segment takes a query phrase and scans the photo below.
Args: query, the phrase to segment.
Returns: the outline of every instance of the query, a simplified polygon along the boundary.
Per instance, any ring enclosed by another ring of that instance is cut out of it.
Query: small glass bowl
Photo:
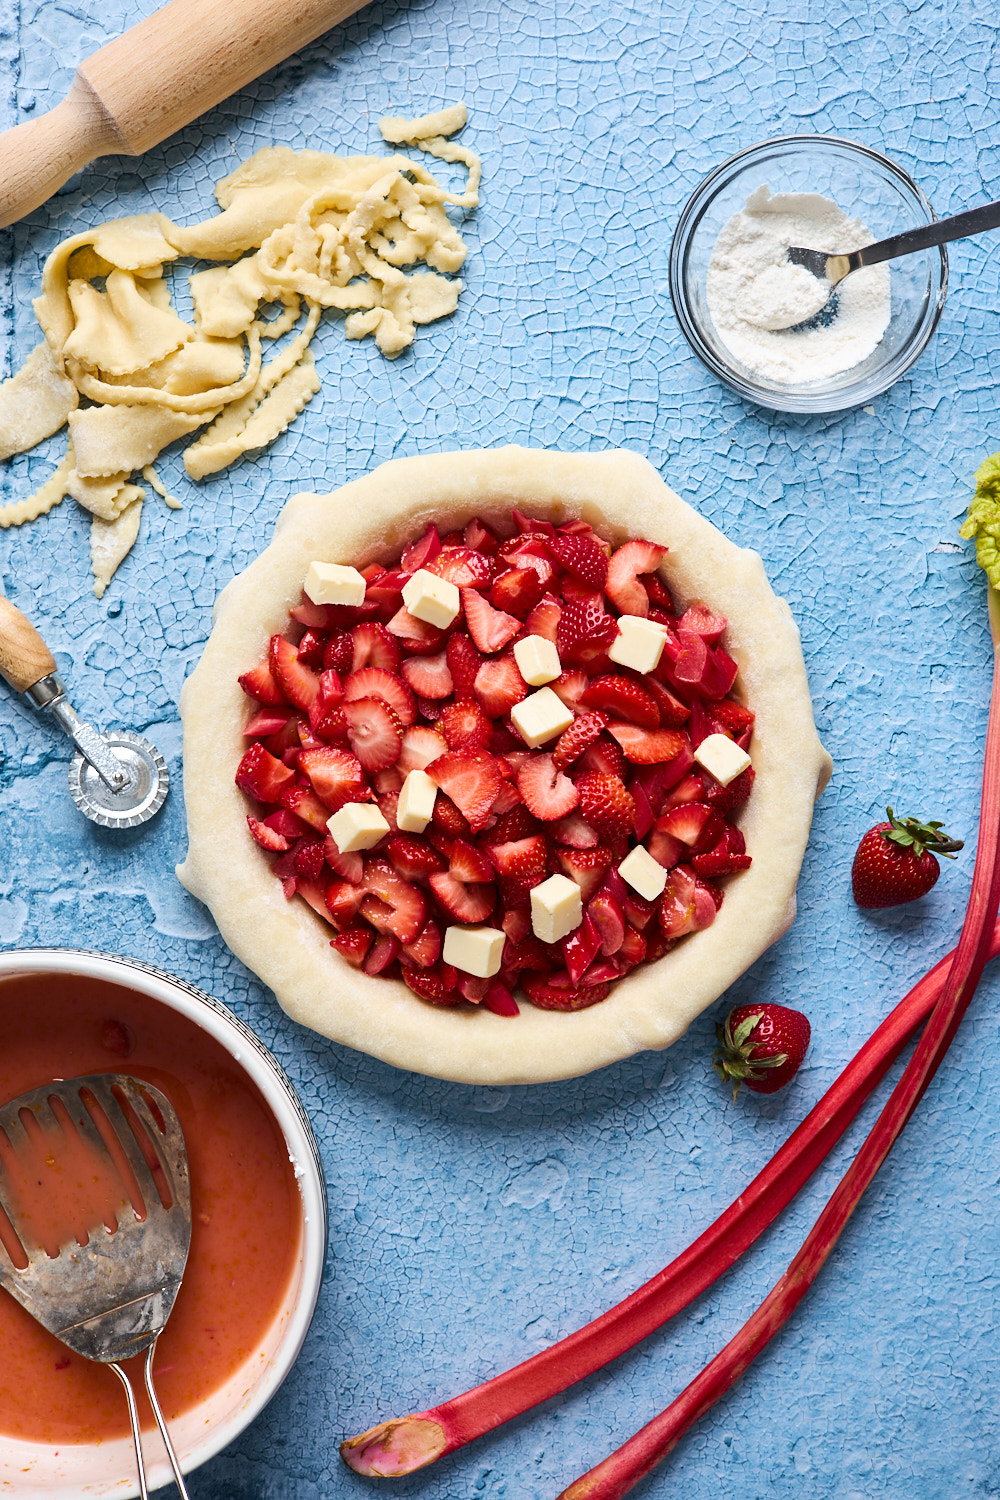
[[[758,143],[723,162],[704,180],[684,206],[671,244],[670,289],[676,316],[691,347],[713,374],[740,396],[774,410],[818,414],[844,410],[871,400],[908,372],[928,344],[941,316],[947,291],[948,263],[944,246],[918,252],[891,262],[891,320],[881,341],[867,359],[838,375],[796,386],[770,381],[740,364],[718,335],[706,302],[706,272],[718,234],[755,188],[767,184],[773,192],[812,192],[827,196],[848,214],[862,219],[876,239],[933,221],[936,217],[927,198],[902,168],[869,147],[831,136],[784,136]]]

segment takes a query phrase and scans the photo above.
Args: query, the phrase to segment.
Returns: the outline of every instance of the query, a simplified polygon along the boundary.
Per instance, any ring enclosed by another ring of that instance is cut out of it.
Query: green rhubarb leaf
[[[1000,452],[986,459],[975,472],[976,489],[966,519],[959,533],[964,539],[975,539],[977,562],[984,571],[994,588],[1000,589]]]

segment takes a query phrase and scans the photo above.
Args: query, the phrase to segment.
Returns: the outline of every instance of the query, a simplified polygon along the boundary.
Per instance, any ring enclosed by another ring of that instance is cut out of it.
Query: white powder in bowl
[[[772,194],[766,184],[752,192],[743,209],[730,218],[718,236],[708,268],[706,289],[708,308],[720,337],[736,360],[753,373],[776,383],[798,386],[840,374],[863,361],[877,347],[889,323],[891,310],[889,265],[870,267],[851,274],[838,288],[828,313],[821,312],[827,288],[802,267],[789,264],[785,252],[790,245],[830,252],[847,252],[873,242],[874,237],[860,219],[848,217],[833,201],[818,194]]]

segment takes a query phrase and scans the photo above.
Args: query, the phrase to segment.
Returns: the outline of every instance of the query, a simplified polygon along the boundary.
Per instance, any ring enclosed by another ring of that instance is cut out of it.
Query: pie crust
[[[798,631],[786,602],[773,595],[758,554],[738,547],[664,485],[649,463],[627,450],[571,454],[507,447],[396,460],[328,495],[298,494],[287,501],[268,549],[221,592],[203,659],[183,688],[184,774],[190,848],[177,874],[187,889],[208,905],[228,946],[273,990],[287,1015],[325,1036],[405,1069],[470,1084],[532,1083],[577,1076],[645,1049],[665,1049],[787,929],[795,913],[795,887],[810,828],[813,803],[830,776],[831,762],[816,734]],[[268,637],[285,629],[310,562],[317,558],[357,565],[390,561],[433,520],[444,533],[476,516],[509,522],[511,507],[558,522],[580,516],[616,546],[636,537],[668,546],[662,570],[679,608],[700,599],[728,618],[726,646],[741,668],[736,688],[757,714],[751,753],[758,778],[739,819],[753,866],[727,881],[724,903],[712,927],[690,935],[655,964],[641,965],[615,984],[607,1001],[571,1014],[538,1009],[519,995],[520,1017],[502,1018],[483,1008],[438,1008],[415,997],[401,982],[370,977],[348,966],[330,947],[331,929],[299,898],[288,901],[247,826],[247,803],[233,782],[250,708],[236,678],[261,660]]]

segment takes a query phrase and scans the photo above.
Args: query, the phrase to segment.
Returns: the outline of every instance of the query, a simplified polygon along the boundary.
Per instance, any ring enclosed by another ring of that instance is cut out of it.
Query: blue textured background
[[[371,1487],[339,1466],[335,1442],[384,1416],[427,1406],[545,1345],[626,1294],[699,1233],[771,1154],[880,1018],[957,934],[972,871],[971,847],[925,901],[895,914],[863,916],[848,898],[850,853],[887,800],[974,837],[990,667],[982,582],[955,533],[976,463],[1000,444],[993,368],[998,336],[997,236],[953,247],[951,295],[935,342],[910,377],[869,408],[824,420],[769,416],[717,386],[686,350],[665,293],[670,232],[684,198],[719,159],[772,133],[839,132],[887,151],[916,176],[940,214],[1000,195],[997,25],[981,0],[828,4],[821,20],[805,1],[621,4],[377,3],[145,158],[102,160],[5,237],[0,305],[7,369],[16,367],[38,336],[29,302],[48,250],[94,219],[157,208],[188,222],[206,214],[213,182],[264,143],[377,151],[379,114],[422,112],[464,96],[485,166],[484,204],[468,222],[467,289],[455,318],[420,331],[414,349],[392,365],[327,320],[318,341],[324,391],[268,453],[196,488],[172,453],[161,467],[185,508],[172,515],[151,495],[139,543],[99,606],[90,592],[86,518],[71,501],[35,526],[0,534],[2,589],[37,619],[71,680],[80,712],[149,732],[170,758],[176,790],[159,822],[133,836],[108,836],[79,818],[65,790],[66,749],[7,693],[0,694],[0,945],[89,944],[168,966],[226,1000],[270,1042],[300,1088],[322,1142],[331,1187],[331,1266],[315,1325],[292,1377],[253,1430],[191,1479],[196,1500],[360,1500]],[[215,592],[260,549],[290,492],[334,486],[397,454],[512,442],[578,449],[621,444],[647,454],[671,484],[741,543],[757,548],[800,622],[820,731],[836,762],[803,869],[797,925],[729,995],[799,1004],[812,1018],[815,1042],[797,1083],[777,1099],[730,1102],[708,1070],[715,1008],[676,1046],[558,1086],[487,1091],[410,1077],[295,1028],[225,949],[205,911],[177,886],[171,869],[185,846],[176,695],[208,632]],[[987,980],[940,1075],[809,1298],[779,1340],[639,1493],[699,1500],[735,1490],[755,1500],[955,1500],[1000,1494],[995,1324],[998,1273],[997,983]],[[434,1469],[388,1488],[421,1500],[547,1500],[667,1403],[730,1335],[784,1267],[831,1185],[846,1152],[733,1274],[659,1336],[589,1383]],[[61,99],[78,61],[153,8],[150,0],[5,0],[0,6],[0,125],[35,115]],[[2,467],[0,501],[20,497],[47,472],[54,443]]]

